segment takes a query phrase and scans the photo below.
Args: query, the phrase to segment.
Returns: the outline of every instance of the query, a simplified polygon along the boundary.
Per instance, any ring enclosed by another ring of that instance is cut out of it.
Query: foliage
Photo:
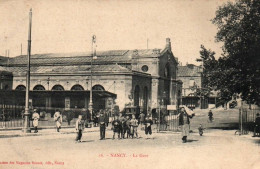
[[[235,94],[240,94],[243,100],[245,100],[251,103],[260,103],[260,90],[259,86],[260,82],[260,69],[259,71],[260,55],[260,1],[256,0],[238,0],[234,3],[229,2],[218,8],[216,15],[212,22],[219,28],[216,37],[216,41],[224,43],[222,57],[215,61],[214,55],[215,53],[207,49],[202,45],[200,53],[204,61],[204,73],[207,85],[213,89],[220,91],[220,96],[227,101]]]

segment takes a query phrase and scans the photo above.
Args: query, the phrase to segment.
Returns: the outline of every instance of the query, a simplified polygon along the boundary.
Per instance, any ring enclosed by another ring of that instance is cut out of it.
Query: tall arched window
[[[33,89],[34,90],[39,90],[37,91],[41,90],[45,90],[44,86],[40,85],[36,85]]]
[[[15,90],[24,91],[26,90],[26,87],[23,85],[18,85]]]
[[[139,106],[140,92],[140,88],[138,85],[135,87],[134,94],[134,106]]]
[[[101,85],[94,85],[92,88],[92,90],[101,91],[105,91],[104,87]]]
[[[60,85],[56,85],[54,86],[53,86],[51,90],[54,91],[64,91],[64,87]]]
[[[82,86],[77,84],[78,85],[74,85],[71,89],[71,90],[76,91],[83,91],[84,89]]]

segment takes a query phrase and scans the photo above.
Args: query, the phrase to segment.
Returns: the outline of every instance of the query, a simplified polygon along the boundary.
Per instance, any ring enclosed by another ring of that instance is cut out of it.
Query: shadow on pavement
[[[197,142],[199,140],[195,140],[189,139],[185,142]]]

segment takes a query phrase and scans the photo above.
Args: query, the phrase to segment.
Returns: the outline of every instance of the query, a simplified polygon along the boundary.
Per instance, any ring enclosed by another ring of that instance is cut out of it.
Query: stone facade
[[[113,103],[119,106],[120,110],[124,109],[126,105],[135,106],[140,107],[141,111],[149,111],[154,108],[158,108],[159,104],[180,104],[182,82],[177,80],[177,62],[171,50],[171,43],[169,37],[166,40],[166,47],[162,50],[156,49],[136,50],[114,51],[97,52],[97,59],[93,61],[91,67],[91,54],[68,54],[65,56],[57,54],[52,54],[32,55],[31,64],[31,81],[30,90],[45,90],[50,91],[59,86],[66,91],[69,91],[78,88],[88,91],[90,90],[90,78],[92,73],[92,87],[96,86],[100,86],[106,91],[117,94],[117,98]],[[4,68],[13,74],[12,90],[26,86],[26,56],[18,56],[7,61],[8,63],[1,64]],[[84,107],[88,109],[89,98],[84,98]],[[51,102],[50,98],[46,98],[45,106],[51,106]],[[105,105],[109,106],[107,98]]]

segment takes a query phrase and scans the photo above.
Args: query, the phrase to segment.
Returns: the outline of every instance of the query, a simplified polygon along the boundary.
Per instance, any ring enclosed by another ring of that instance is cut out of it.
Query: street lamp
[[[24,126],[22,130],[25,133],[29,133],[31,132],[30,128],[29,117],[29,98],[30,82],[30,63],[31,47],[31,34],[32,18],[32,9],[30,9],[29,16],[29,23],[28,40],[28,49],[27,53],[28,59],[27,68],[26,85],[26,92],[25,109],[24,118],[25,116]]]
[[[93,64],[92,66],[93,60],[95,56],[96,51],[95,50],[96,37],[94,34],[92,37],[92,49],[91,64],[91,70],[90,75],[91,73],[90,82],[90,96],[89,109],[91,117],[90,118],[92,121],[93,106],[93,96],[91,95],[93,95],[92,91],[93,93],[92,88],[92,72]]]
[[[197,58],[196,61],[198,62],[202,62],[202,66],[201,79],[201,84],[200,97],[200,109],[202,109],[202,89],[203,85],[202,87],[203,82],[203,78],[204,68],[204,59]]]

